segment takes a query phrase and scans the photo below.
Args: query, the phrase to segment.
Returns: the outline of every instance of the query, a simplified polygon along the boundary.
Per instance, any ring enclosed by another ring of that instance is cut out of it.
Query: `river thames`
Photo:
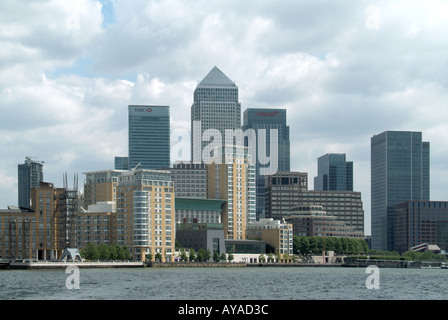
[[[206,267],[202,268],[134,268],[80,269],[76,279],[78,287],[73,286],[74,281],[68,279],[74,275],[66,270],[0,270],[0,300],[180,300],[353,300],[444,300],[448,298],[448,269],[427,269],[381,268],[376,270],[375,277],[372,283],[373,273],[367,272],[366,268],[319,267],[283,268],[279,267],[247,268],[215,268]]]

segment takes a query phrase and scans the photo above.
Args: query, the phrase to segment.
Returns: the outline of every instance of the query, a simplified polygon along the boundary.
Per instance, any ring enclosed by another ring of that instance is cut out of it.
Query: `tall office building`
[[[267,109],[249,108],[244,111],[242,131],[246,132],[251,129],[254,130],[256,139],[253,148],[257,150],[252,150],[253,157],[253,161],[256,167],[256,216],[257,220],[265,217],[265,174],[259,169],[263,168],[266,169],[272,167],[269,173],[272,174],[277,172],[288,172],[290,169],[290,151],[289,128],[286,122],[286,109]],[[277,136],[276,146],[271,151],[271,134],[276,132]],[[264,150],[260,150],[261,145],[258,144],[265,140]],[[249,142],[247,139],[244,144],[249,147]],[[262,157],[266,156],[266,159],[260,158],[260,154]],[[269,162],[265,160],[269,159]]]
[[[130,105],[128,108],[129,124],[129,168],[132,169],[139,165],[139,169],[153,169],[168,168],[170,165],[170,114],[168,106],[136,105]]]
[[[191,108],[191,154],[193,162],[198,163],[203,161],[202,152],[207,145],[211,143],[208,136],[204,135],[205,131],[212,134],[217,133],[221,134],[222,142],[221,146],[225,144],[225,129],[234,129],[241,128],[241,105],[238,101],[238,88],[233,81],[228,78],[220,69],[214,67],[198,85],[194,92],[194,101]]]
[[[372,230],[371,241],[372,249],[387,250],[391,251],[395,249],[395,226],[396,212],[395,205],[399,202],[429,200],[430,194],[430,168],[430,142],[422,142],[422,132],[396,131],[386,131],[371,138],[371,212]]]
[[[43,162],[34,161],[30,157],[26,157],[24,164],[18,164],[18,206],[27,209],[31,208],[31,188],[35,187],[39,187],[41,182],[43,181]]]
[[[330,153],[322,156],[318,158],[318,175],[314,179],[314,190],[343,191],[353,191],[353,162],[349,161],[346,161],[346,154],[338,154]]]

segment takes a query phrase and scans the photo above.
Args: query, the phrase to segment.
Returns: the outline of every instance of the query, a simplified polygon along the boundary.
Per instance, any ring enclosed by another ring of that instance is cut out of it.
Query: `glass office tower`
[[[31,188],[35,187],[39,187],[41,182],[43,181],[43,162],[33,161],[31,158],[27,157],[24,164],[18,164],[18,206],[27,209],[31,208]]]
[[[221,135],[223,146],[225,141],[225,129],[234,129],[241,128],[241,105],[238,101],[238,88],[233,81],[228,78],[220,69],[214,67],[198,85],[194,92],[194,101],[191,108],[191,154],[193,162],[202,162],[202,150],[211,142],[207,138],[203,139],[204,131],[211,130],[218,131]]]
[[[256,133],[257,149],[259,148],[258,142],[261,137],[259,134],[263,133],[262,129],[266,130],[264,135],[265,137],[266,156],[269,157],[277,156],[277,171],[269,173],[271,174],[278,172],[290,172],[290,151],[289,128],[286,121],[286,109],[247,108],[244,113],[242,130],[245,131],[252,128]],[[265,168],[273,165],[274,161],[266,164],[260,163],[260,159],[257,150],[253,150],[253,160],[256,166],[256,216],[257,220],[265,217],[265,175],[260,172],[260,168]],[[277,155],[271,154],[271,129],[277,129]],[[248,146],[248,140],[246,140],[244,145]]]
[[[134,105],[129,105],[129,128],[129,169],[133,169],[137,166],[141,169],[155,169],[168,168],[170,165],[170,115],[168,106]]]
[[[395,205],[400,202],[425,200],[429,202],[430,194],[430,142],[422,142],[422,132],[394,131],[387,131],[371,137],[371,195],[372,249],[386,250],[393,251],[395,246]]]
[[[353,161],[346,162],[346,154],[335,154],[333,153],[324,155],[318,158],[318,175],[314,179],[314,190],[343,191],[353,191]]]

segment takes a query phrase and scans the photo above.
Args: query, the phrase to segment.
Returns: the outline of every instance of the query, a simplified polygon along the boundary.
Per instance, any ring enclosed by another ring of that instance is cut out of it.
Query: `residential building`
[[[175,216],[174,185],[170,178],[170,171],[164,170],[152,170],[142,169],[123,172],[118,178],[115,227],[115,237],[114,242],[121,246],[125,246],[130,249],[133,259],[145,261],[147,254],[151,253],[154,260],[157,253],[161,254],[163,261],[172,261],[174,257],[175,231]]]
[[[80,210],[77,216],[77,248],[85,248],[90,243],[97,245],[102,245],[100,244],[109,245],[114,243],[114,232],[115,221],[113,221],[116,216],[116,206],[115,202],[109,201],[105,201],[90,205],[89,205],[87,210],[85,209]]]
[[[353,161],[346,161],[346,154],[341,154],[329,153],[318,158],[318,175],[314,179],[314,190],[343,191],[353,191]]]
[[[129,134],[128,138],[129,160],[129,169],[135,169],[137,166],[140,169],[157,169],[170,167],[170,111],[168,106],[140,105],[128,105],[128,126]]]
[[[228,78],[222,71],[215,66],[202,81],[200,81],[194,92],[194,100],[191,109],[191,152],[192,162],[196,163],[205,162],[203,158],[203,150],[210,142],[210,138],[209,134],[219,134],[222,143],[221,146],[225,144],[225,129],[237,129],[241,128],[241,105],[238,99],[238,88],[233,81]],[[208,157],[214,157],[209,154]]]
[[[406,201],[395,205],[396,212],[395,235],[395,247],[397,251],[401,253],[410,250],[411,248],[425,243],[437,246],[444,251],[448,251],[448,201]]]
[[[43,161],[33,161],[31,157],[26,157],[24,164],[18,164],[18,206],[21,208],[27,209],[31,208],[31,188],[38,187],[43,180]]]
[[[53,183],[41,182],[38,187],[32,187],[30,196],[31,202],[31,208],[24,210],[17,208],[11,207],[6,210],[0,210],[0,257],[10,259],[56,260],[61,257],[63,250],[68,247],[72,247],[76,241],[76,214],[77,210],[76,201],[76,191],[65,188],[55,188]]]
[[[257,220],[265,216],[265,170],[269,175],[277,172],[286,172],[290,171],[290,151],[289,128],[286,119],[286,109],[249,108],[244,111],[242,131],[254,130],[255,135],[254,142],[250,147],[249,140],[245,140],[245,146],[252,148],[253,159],[256,167],[256,216]],[[264,141],[264,145],[259,145]],[[274,138],[273,142],[270,138]]]
[[[239,146],[227,146],[223,149],[224,159],[224,163],[214,163],[207,165],[208,189],[208,198],[226,200],[228,205],[224,207],[222,221],[226,239],[246,239],[245,235],[247,223],[255,221],[256,212],[255,197],[255,167],[252,162],[247,148]]]
[[[172,180],[174,183],[176,197],[185,198],[203,198],[203,199],[207,198],[207,167],[205,163],[194,163],[177,161],[173,164],[173,168],[170,168]]]
[[[117,199],[117,193],[118,179],[123,173],[129,170],[99,170],[101,171],[84,172],[85,178],[83,192],[83,200],[81,206],[83,209],[87,209],[88,206],[94,205],[100,202],[106,202],[110,201],[116,203]]]
[[[266,218],[264,219],[260,219],[249,224],[246,231],[247,239],[257,240],[264,241],[268,245],[274,249],[274,254],[287,255],[293,255],[293,235],[292,224],[287,223],[283,220],[275,220],[271,218]]]
[[[371,230],[372,236],[371,241],[372,249],[393,251],[395,247],[395,222],[396,218],[395,205],[402,202],[411,201],[429,201],[430,193],[430,143],[422,141],[422,132],[400,131],[386,131],[371,138]]]

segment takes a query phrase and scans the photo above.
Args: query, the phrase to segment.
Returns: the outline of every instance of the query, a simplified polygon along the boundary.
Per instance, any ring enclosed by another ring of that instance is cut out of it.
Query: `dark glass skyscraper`
[[[430,142],[422,142],[422,132],[394,131],[387,131],[371,137],[371,213],[372,249],[387,250],[391,251],[395,249],[395,228],[396,212],[395,205],[400,202],[413,201],[429,201],[430,195]]]
[[[24,164],[18,164],[18,206],[27,209],[31,208],[31,187],[39,187],[41,182],[43,181],[43,166],[42,162],[33,161],[31,158],[27,157]]]
[[[129,105],[129,120],[128,124],[129,136],[129,168],[133,170],[138,164],[140,169],[155,169],[168,168],[170,165],[170,115],[168,106],[134,105]]]
[[[324,155],[318,158],[318,175],[314,179],[314,190],[343,191],[353,191],[353,161],[346,162],[346,154],[337,154],[333,153]]]
[[[272,158],[270,163],[264,164],[260,162],[260,151],[259,146],[261,129],[266,129],[265,134],[261,135],[266,137],[265,144],[267,157],[277,156],[277,171],[269,173],[271,174],[278,172],[290,172],[290,151],[289,128],[286,119],[286,109],[247,108],[244,113],[242,130],[254,129],[257,139],[257,150],[253,150],[254,156],[252,160],[256,165],[256,215],[257,219],[264,218],[265,204],[265,175],[259,170],[273,165]],[[276,155],[271,154],[271,129],[276,129],[278,140],[277,146],[278,154]],[[246,146],[248,146],[248,140],[245,140]]]

